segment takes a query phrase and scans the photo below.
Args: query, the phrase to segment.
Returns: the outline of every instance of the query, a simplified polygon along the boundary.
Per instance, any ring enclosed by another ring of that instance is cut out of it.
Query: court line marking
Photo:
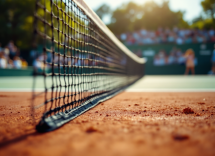
[[[34,90],[31,88],[0,88],[0,92],[31,92]],[[44,88],[38,88],[33,91],[37,92],[41,92],[45,90]]]
[[[190,89],[188,88],[186,89],[177,88],[175,89],[168,89],[170,88],[166,89],[162,89],[156,88],[154,89],[126,89],[125,92],[215,92],[215,89],[202,88],[192,89],[194,88]]]
[[[153,89],[126,89],[125,92],[215,92],[215,87],[214,89],[202,88],[192,89],[194,88],[190,89],[192,88],[188,89],[190,88],[184,89],[179,88],[173,89],[163,89],[155,88]],[[33,92],[32,88],[0,88],[0,92]],[[37,92],[44,92],[44,88],[37,88],[33,91]]]

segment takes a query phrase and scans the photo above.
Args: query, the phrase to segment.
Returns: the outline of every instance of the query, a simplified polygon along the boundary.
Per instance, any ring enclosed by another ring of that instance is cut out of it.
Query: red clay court
[[[31,104],[32,92],[11,92],[14,90],[27,90],[14,85],[13,88],[8,87],[6,92],[2,91],[7,89],[2,87],[1,83],[0,102],[0,155],[95,155],[188,155],[214,155],[215,137],[215,93],[211,87],[207,91],[199,85],[194,84],[206,78],[205,85],[215,78],[211,77],[181,77],[181,81],[176,77],[172,77],[172,87],[175,87],[175,90],[165,85],[165,82],[171,83],[168,79],[170,77],[158,77],[157,81],[160,85],[160,88],[146,87],[140,91],[141,84],[149,83],[149,81],[153,82],[157,77],[146,77],[132,86],[124,92],[109,100],[102,103],[60,128],[54,131],[46,133],[40,133],[36,132],[35,127],[31,113]],[[177,88],[174,80],[182,84],[181,88]],[[183,86],[184,82],[188,82],[192,78],[193,83]],[[192,85],[196,86],[199,89],[192,89]],[[4,80],[13,83],[9,78]],[[34,115],[39,117],[39,113]]]
[[[199,59],[195,58],[194,53],[185,56],[181,51],[174,48],[176,42],[171,41],[174,51],[173,55],[166,55],[164,51],[157,53],[150,48],[146,51],[138,50],[139,45],[136,46],[137,53],[131,51],[122,43],[118,39],[102,21],[96,13],[82,0],[39,0],[22,2],[14,1],[6,1],[2,3],[6,9],[8,19],[2,19],[9,22],[4,29],[7,38],[2,40],[9,43],[0,54],[1,68],[7,68],[0,70],[0,156],[19,156],[74,155],[83,156],[90,155],[94,156],[119,155],[128,156],[157,155],[164,156],[168,155],[207,156],[215,156],[215,76],[201,76],[201,74],[213,73],[209,61],[211,54],[211,48],[204,44],[204,37],[200,38],[202,44],[196,45],[195,53],[199,52]],[[142,13],[139,17],[139,13],[135,13],[136,9],[130,9],[130,14],[136,14],[135,18],[126,15],[123,8],[116,12],[120,20],[120,26],[116,25],[116,29],[122,29],[124,33],[134,26],[143,29],[144,16],[148,14],[149,20],[146,24],[160,21],[169,24],[175,27],[174,21],[182,21],[178,25],[186,23],[183,19],[183,12],[173,12],[169,9],[168,2],[164,1],[160,8],[160,4],[154,11],[158,14]],[[149,76],[146,71],[152,71],[152,67],[157,69],[157,73],[164,74],[167,68],[174,73],[180,74],[185,66],[193,71],[196,64],[196,76]],[[29,68],[24,58],[19,58],[19,49],[14,45],[18,43],[24,47],[28,47],[29,51],[23,52],[23,56],[31,63]],[[167,36],[158,35],[163,38],[155,38],[160,43],[166,43]],[[127,38],[133,42],[141,36],[145,36],[143,31],[140,35]],[[149,62],[153,63],[153,58],[161,68],[148,66]],[[24,25],[11,21],[19,16]],[[15,40],[18,36],[23,38],[14,42],[8,40],[11,36]],[[128,6],[139,6],[129,1]],[[135,20],[140,24],[130,25]],[[137,56],[139,52],[148,55]],[[145,6],[141,8],[137,7],[139,11],[144,10]],[[151,1],[152,7],[158,5]],[[20,32],[14,27],[19,25]],[[204,72],[198,73],[201,68]],[[128,25],[129,29],[123,30]],[[160,13],[166,15],[160,17]],[[124,23],[124,19],[130,19]],[[146,10],[150,10],[147,5]],[[159,45],[164,48],[164,44]],[[16,35],[12,34],[17,31]],[[25,31],[21,30],[29,28]]]

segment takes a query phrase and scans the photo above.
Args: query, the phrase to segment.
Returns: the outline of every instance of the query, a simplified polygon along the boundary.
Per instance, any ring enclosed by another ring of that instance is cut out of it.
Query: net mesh
[[[131,84],[143,76],[144,72],[143,68],[143,64],[136,61],[127,54],[114,42],[112,38],[101,29],[101,26],[96,23],[95,20],[90,17],[83,8],[79,7],[75,1],[69,0],[37,0],[36,5],[34,29],[34,40],[38,47],[34,62],[35,72],[34,87],[36,83],[36,79],[43,79],[44,91],[40,93],[36,92],[33,93],[34,109],[38,109],[43,112],[41,116],[39,124],[37,126],[37,131],[49,131],[57,128],[103,101],[115,95],[127,86]],[[36,101],[37,98],[43,96],[43,101]]]

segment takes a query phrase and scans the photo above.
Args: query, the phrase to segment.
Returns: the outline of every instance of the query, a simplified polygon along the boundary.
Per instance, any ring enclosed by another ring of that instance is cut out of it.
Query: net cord
[[[141,64],[145,64],[146,63],[146,59],[144,58],[140,58],[133,53],[118,40],[115,36],[107,27],[98,16],[84,1],[85,0],[73,0],[77,5],[78,6],[83,10],[85,14],[89,16],[103,32],[118,46],[124,53],[130,57],[135,61]]]

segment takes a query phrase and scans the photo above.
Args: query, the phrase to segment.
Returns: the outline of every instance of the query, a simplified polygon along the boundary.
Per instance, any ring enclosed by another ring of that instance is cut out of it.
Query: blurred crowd
[[[20,53],[19,49],[15,45],[13,41],[11,41],[6,45],[8,46],[2,47],[0,42],[0,68],[13,68],[17,69],[26,68],[28,65],[27,61],[20,57]]]
[[[171,50],[171,51],[167,53],[165,50],[159,50],[159,51],[155,56],[154,54],[153,63],[156,66],[170,65],[175,64],[184,65],[186,62],[185,52],[182,51],[182,50],[175,47]],[[135,54],[140,57],[143,57],[142,54],[141,50],[136,50],[138,51],[134,51]],[[197,60],[196,58],[194,59],[195,65],[197,64]]]
[[[65,66],[73,64],[77,66],[81,66],[81,64],[82,64],[80,59],[77,59],[80,57],[77,55],[76,54],[74,58],[73,58],[69,56],[67,57],[62,56],[64,55],[58,55],[57,52],[54,56],[54,60],[51,52],[50,54],[49,52],[45,54],[41,52],[41,54],[37,56],[34,55],[36,55],[36,51],[32,51],[31,56],[32,58],[36,58],[33,62],[33,66],[39,70],[43,70],[45,68],[47,69],[51,67],[53,62],[54,64],[54,68],[59,68],[57,67],[63,68],[63,65],[65,65]]]
[[[63,56],[65,55],[61,54],[59,55],[56,51],[54,56],[49,52],[45,53],[47,54],[41,53],[37,56],[37,52],[32,50],[30,54],[32,58],[37,58],[33,60],[33,65],[36,69],[41,70],[45,69],[43,68],[49,69],[53,64],[54,62],[54,68],[63,68],[64,65],[66,67],[71,66],[77,66],[75,67],[82,66],[99,66],[114,67],[113,60],[113,59],[111,56],[101,57],[97,55],[93,54],[89,54],[77,53],[73,56],[72,57],[70,52],[67,53],[65,57]],[[121,64],[124,65],[126,64],[126,57],[122,57],[120,61]]]
[[[157,44],[174,43],[179,45],[183,44],[196,43],[200,43],[215,42],[215,29],[213,28],[209,30],[191,29],[180,29],[176,27],[172,29],[166,28],[167,29],[159,28],[155,31],[151,31],[144,29],[130,33],[124,33],[120,35],[120,39],[127,45],[140,45],[153,44]]]
[[[160,50],[157,55],[154,56],[154,65],[157,66],[168,65],[175,64],[184,65],[186,61],[185,53],[184,52],[183,53],[181,49],[173,48],[169,54],[169,56],[164,50]],[[197,60],[195,58],[194,63],[195,61],[195,65],[197,64]]]

